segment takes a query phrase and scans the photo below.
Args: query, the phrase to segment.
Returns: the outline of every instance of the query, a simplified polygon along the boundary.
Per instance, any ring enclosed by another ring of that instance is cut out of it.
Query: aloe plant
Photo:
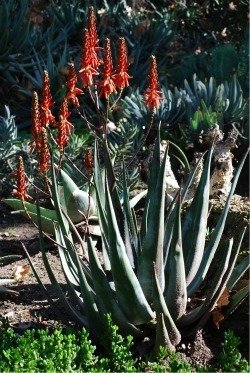
[[[52,282],[55,286],[68,314],[79,323],[89,328],[96,338],[104,326],[104,314],[111,313],[112,318],[124,333],[145,337],[151,328],[156,328],[156,334],[154,352],[158,352],[161,345],[166,345],[173,351],[183,335],[193,332],[205,324],[221,295],[225,289],[231,290],[250,264],[244,260],[235,267],[245,228],[236,243],[232,237],[228,243],[228,248],[222,252],[217,249],[221,241],[231,198],[234,192],[246,155],[241,162],[235,175],[229,195],[217,224],[208,241],[206,236],[209,199],[210,168],[213,148],[209,151],[198,187],[188,212],[182,218],[181,209],[196,170],[191,175],[182,190],[170,206],[165,206],[165,180],[167,152],[160,162],[160,137],[158,132],[154,152],[149,183],[140,230],[133,207],[135,203],[129,199],[125,165],[123,169],[123,179],[122,204],[116,185],[109,150],[105,146],[105,172],[101,169],[97,146],[95,154],[94,182],[99,222],[102,234],[102,252],[103,258],[101,262],[90,236],[87,240],[88,248],[88,260],[83,262],[76,252],[73,239],[68,229],[68,224],[72,225],[71,219],[60,199],[60,186],[57,179],[55,167],[52,167],[52,196],[57,222],[54,226],[62,268],[68,287],[68,291],[76,300],[79,307],[75,308],[58,283],[47,259],[43,240],[42,209],[37,205],[37,219],[39,227],[40,244],[45,267]],[[198,306],[192,306],[192,297],[204,282],[210,268],[215,263],[212,281],[206,282],[206,291]],[[240,290],[231,299],[227,309],[229,314],[246,297],[247,291]],[[56,307],[46,288],[42,283],[26,250],[27,256],[36,277],[43,289],[50,304]]]

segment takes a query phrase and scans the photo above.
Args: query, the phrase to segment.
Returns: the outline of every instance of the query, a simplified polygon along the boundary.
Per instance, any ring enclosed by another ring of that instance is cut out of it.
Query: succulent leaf
[[[93,274],[93,279],[94,287],[97,297],[97,301],[100,313],[102,314],[111,313],[114,321],[125,332],[129,334],[136,335],[142,335],[141,331],[131,323],[128,320],[119,306],[115,294],[112,289],[107,278],[94,249],[91,238],[88,238],[88,245],[89,261],[91,270]]]
[[[221,214],[218,222],[214,230],[211,235],[209,242],[206,248],[199,268],[193,280],[189,285],[187,291],[188,289],[188,297],[199,287],[201,283],[204,279],[210,266],[212,260],[215,254],[221,238],[224,228],[226,220],[230,205],[230,202],[235,190],[239,177],[241,171],[249,151],[249,149],[242,159],[235,174],[230,191],[228,196],[223,210]]]
[[[207,227],[207,221],[209,201],[210,177],[210,170],[213,148],[211,148],[209,152],[199,184],[189,210],[185,216],[182,224],[183,244],[183,249],[185,261],[186,279],[188,285],[191,283],[196,274],[202,260],[204,250]],[[191,231],[193,235],[189,235]]]
[[[249,284],[231,296],[229,304],[224,308],[222,313],[224,317],[225,318],[231,314],[249,295]]]
[[[165,191],[166,166],[167,154],[167,149],[166,151],[161,165],[160,162],[160,137],[158,133],[158,136],[154,152],[147,198],[146,203],[147,212],[144,212],[143,221],[144,226],[141,228],[144,229],[143,235],[141,238],[141,243],[142,247],[141,254],[138,260],[138,278],[145,294],[148,300],[152,301],[153,271],[153,263],[155,263],[157,275],[163,292],[165,285],[163,258],[164,224]]]
[[[185,267],[182,246],[181,218],[181,206],[180,195],[177,203],[175,221],[174,221],[172,237],[167,261],[165,269],[166,283],[164,294],[165,300],[171,315],[174,320],[178,320],[185,313],[186,309],[187,299]]]
[[[37,209],[36,205],[29,202],[22,202],[21,200],[12,198],[10,199],[5,199],[4,202],[14,209],[17,210],[16,213],[21,213],[22,215],[27,217],[27,211],[33,222],[34,221],[38,225]],[[47,233],[50,234],[54,234],[54,223],[58,223],[56,211],[52,210],[46,208],[40,207],[41,220],[42,230]],[[25,210],[24,208],[25,205]]]
[[[149,305],[146,299],[139,282],[132,268],[126,253],[126,249],[119,230],[110,194],[108,189],[106,189],[106,198],[107,216],[109,224],[108,225],[109,253],[111,265],[111,269],[114,281],[118,299],[120,305],[128,319],[136,325],[139,325],[149,321],[154,318],[154,314]]]
[[[63,187],[64,199],[65,206],[68,214],[73,223],[78,223],[84,219],[84,217],[93,215],[95,211],[94,201],[92,197],[87,193],[85,191],[81,191],[70,177],[66,173],[66,172],[61,169],[60,172]],[[61,200],[62,202],[62,197]]]
[[[153,293],[154,301],[153,299],[154,306],[156,310],[156,314],[158,315],[162,314],[164,319],[164,323],[167,329],[171,344],[174,346],[180,343],[181,339],[181,335],[174,322],[169,311],[162,292],[157,276],[155,268],[154,269],[154,276]],[[165,334],[163,329],[162,333]]]

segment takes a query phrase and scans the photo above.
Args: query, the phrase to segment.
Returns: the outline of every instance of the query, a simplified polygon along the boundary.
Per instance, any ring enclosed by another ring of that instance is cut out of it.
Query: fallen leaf
[[[217,329],[219,329],[220,322],[221,323],[224,319],[224,317],[222,313],[220,312],[222,307],[227,305],[229,304],[229,300],[230,294],[228,289],[226,287],[223,292],[217,301],[216,306],[212,312],[213,321]]]
[[[27,276],[30,271],[30,268],[28,264],[23,265],[17,266],[17,267],[14,273],[14,278],[18,283],[18,281],[22,281],[25,276]]]
[[[212,313],[213,321],[217,329],[219,329],[219,327],[220,323],[224,320],[224,316],[216,309],[212,311]]]
[[[215,307],[220,309],[220,308],[229,304],[229,300],[230,294],[227,288],[225,288],[219,299],[217,301],[217,307]]]

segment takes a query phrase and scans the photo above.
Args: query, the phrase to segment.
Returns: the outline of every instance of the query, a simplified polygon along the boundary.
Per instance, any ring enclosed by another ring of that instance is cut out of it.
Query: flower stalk
[[[110,39],[106,37],[104,48],[104,60],[103,71],[101,75],[101,80],[99,81],[99,85],[101,89],[99,95],[101,97],[105,97],[106,101],[112,93],[116,93],[116,87],[113,78],[114,73],[113,70],[113,63],[112,59],[110,43]]]
[[[23,159],[20,155],[18,158],[17,172],[14,174],[17,179],[17,187],[13,190],[12,195],[15,196],[22,201],[29,200],[33,198],[31,196],[27,194],[27,189],[28,185],[24,167]]]
[[[157,65],[155,56],[151,56],[150,63],[148,81],[148,86],[144,94],[145,103],[148,109],[151,110],[156,111],[156,110],[159,106],[162,99],[162,93],[160,89],[158,78]]]
[[[47,127],[51,124],[55,124],[55,118],[52,113],[51,110],[52,105],[53,107],[53,102],[51,93],[50,88],[50,82],[48,73],[45,69],[43,79],[42,94],[42,98],[40,107],[41,109],[41,119],[42,127]]]
[[[83,92],[80,88],[76,87],[77,81],[77,77],[75,68],[73,63],[72,62],[69,66],[69,73],[67,81],[67,89],[68,91],[66,95],[66,98],[68,102],[72,102],[75,107],[79,107],[80,106],[79,101],[77,96],[83,94]]]

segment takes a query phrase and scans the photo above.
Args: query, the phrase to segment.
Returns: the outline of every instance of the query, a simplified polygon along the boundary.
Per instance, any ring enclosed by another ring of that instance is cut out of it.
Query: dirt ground
[[[54,327],[58,325],[74,325],[67,317],[62,308],[59,316],[50,308],[42,291],[37,283],[31,270],[28,275],[24,277],[22,282],[5,286],[19,293],[14,295],[10,294],[0,293],[0,317],[8,317],[10,324],[20,331],[30,328]],[[36,228],[28,222],[25,218],[15,214],[11,214],[10,208],[0,201],[0,256],[11,255],[20,255],[19,259],[9,262],[0,265],[0,278],[12,277],[16,267],[29,264],[23,251],[21,242],[25,245],[32,259],[33,263],[36,268],[53,299],[57,299],[55,290],[51,284],[42,263]],[[197,334],[192,338],[183,340],[178,347],[178,351],[187,359],[194,364],[204,365],[205,364],[216,364],[217,357],[220,351],[220,345],[223,337],[224,331],[230,329],[240,336],[242,341],[241,351],[244,356],[248,357],[248,332],[249,328],[248,311],[248,304],[246,302],[240,306],[236,312],[223,322],[220,330],[216,329],[211,320],[204,330],[199,330]],[[47,254],[53,270],[59,282],[64,286],[65,280],[61,270],[60,260],[56,248],[48,242]]]

